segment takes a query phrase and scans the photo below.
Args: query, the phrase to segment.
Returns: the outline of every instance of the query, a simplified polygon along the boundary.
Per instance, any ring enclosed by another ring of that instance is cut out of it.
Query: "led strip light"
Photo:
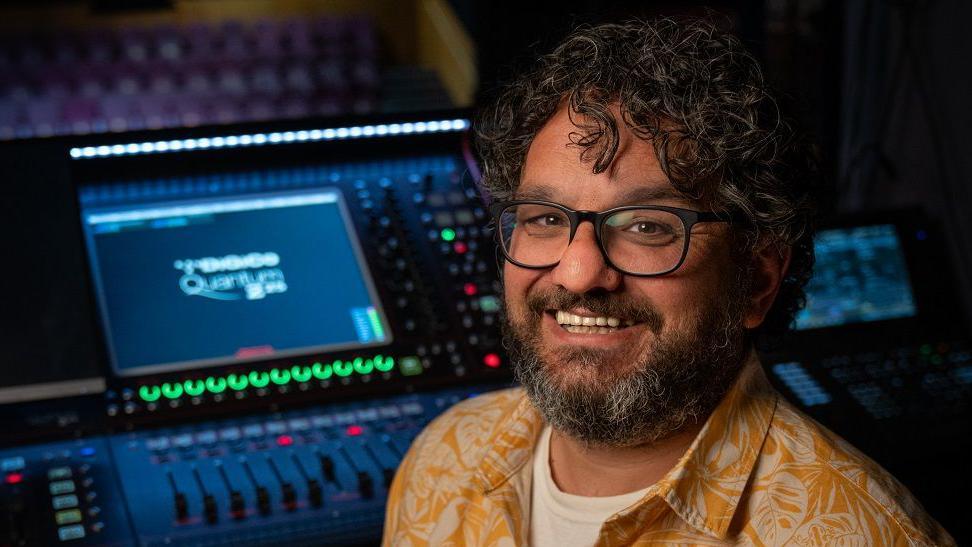
[[[206,393],[217,394],[227,391],[241,391],[250,387],[259,389],[273,385],[281,386],[293,383],[304,383],[314,380],[324,380],[347,377],[353,374],[366,375],[375,372],[390,372],[395,366],[395,358],[388,356],[376,355],[370,358],[357,357],[351,360],[336,360],[331,363],[316,362],[311,365],[296,365],[289,368],[275,368],[263,371],[256,370],[219,376],[210,376],[204,379],[191,379],[180,382],[169,382],[153,385],[143,385],[138,388],[138,395],[142,401],[152,403],[160,400],[174,400],[184,396],[193,397],[200,396]]]
[[[307,142],[346,140],[365,138],[464,131],[470,127],[470,122],[467,118],[355,126],[321,129],[275,132],[169,140],[137,142],[70,148],[70,156],[74,159],[86,159],[141,155],[199,150],[210,150],[274,145]]]

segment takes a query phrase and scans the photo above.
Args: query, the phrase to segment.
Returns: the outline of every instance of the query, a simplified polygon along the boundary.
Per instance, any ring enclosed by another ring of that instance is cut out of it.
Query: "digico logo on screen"
[[[182,291],[188,296],[199,296],[219,300],[259,300],[269,295],[284,293],[288,289],[283,272],[279,267],[281,257],[275,252],[252,252],[247,254],[230,254],[220,257],[206,257],[195,259],[182,259],[174,261],[174,268],[184,272],[178,283]]]

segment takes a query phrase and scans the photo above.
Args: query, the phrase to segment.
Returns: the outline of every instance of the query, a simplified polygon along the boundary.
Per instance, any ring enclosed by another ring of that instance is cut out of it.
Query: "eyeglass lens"
[[[626,209],[614,213],[605,219],[601,231],[602,245],[607,256],[616,267],[634,274],[650,274],[666,272],[676,267],[682,259],[686,235],[683,220],[672,212],[650,209]],[[535,267],[551,266],[560,261],[570,242],[570,219],[566,212],[555,207],[539,204],[517,204],[504,209],[499,218],[500,239],[508,256],[514,261],[526,266]]]

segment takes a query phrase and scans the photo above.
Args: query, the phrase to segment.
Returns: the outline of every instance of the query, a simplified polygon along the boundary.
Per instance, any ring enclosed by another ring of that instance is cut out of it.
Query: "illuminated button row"
[[[54,521],[57,528],[58,540],[63,541],[79,540],[86,537],[83,514],[79,506],[78,488],[76,484],[73,469],[68,466],[59,466],[48,469],[47,476],[49,482],[48,487],[51,498],[51,504],[54,510]],[[95,532],[102,530],[103,523],[96,522],[91,525],[91,530]],[[96,506],[91,506],[88,510],[89,514],[93,516],[98,514],[101,509]],[[81,480],[82,487],[91,487],[91,478]],[[94,499],[95,493],[89,491],[86,497],[89,501]]]
[[[421,403],[414,401],[407,401],[402,403],[324,414],[258,423],[252,423],[241,426],[231,426],[216,430],[207,430],[145,439],[144,448],[150,451],[160,453],[172,448],[183,449],[190,449],[198,445],[210,445],[220,442],[233,442],[244,439],[258,439],[270,435],[277,446],[290,446],[295,442],[292,435],[315,429],[341,427],[348,436],[360,436],[364,431],[360,424],[366,424],[384,419],[397,419],[425,415],[425,410]]]
[[[204,379],[192,379],[181,382],[166,382],[159,385],[144,385],[138,388],[139,397],[146,402],[154,402],[162,398],[173,400],[185,396],[196,397],[205,393],[218,394],[228,390],[241,391],[249,387],[263,388],[272,384],[282,386],[295,382],[304,383],[313,380],[327,380],[333,377],[347,377],[353,374],[366,375],[376,371],[381,372],[390,372],[395,366],[395,359],[389,356],[377,355],[371,358],[358,357],[348,361],[336,360],[331,363],[316,362],[311,365],[296,365],[290,368],[274,368],[268,371],[253,371],[238,374],[234,373],[223,376],[211,376]]]

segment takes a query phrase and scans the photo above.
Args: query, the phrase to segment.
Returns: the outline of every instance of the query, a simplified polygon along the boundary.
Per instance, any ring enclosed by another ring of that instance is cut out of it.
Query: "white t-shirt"
[[[590,547],[595,544],[602,525],[608,518],[638,502],[647,493],[648,488],[622,495],[603,497],[590,497],[568,494],[561,491],[554,482],[549,463],[551,429],[549,425],[544,428],[533,460],[530,544],[534,547]]]

